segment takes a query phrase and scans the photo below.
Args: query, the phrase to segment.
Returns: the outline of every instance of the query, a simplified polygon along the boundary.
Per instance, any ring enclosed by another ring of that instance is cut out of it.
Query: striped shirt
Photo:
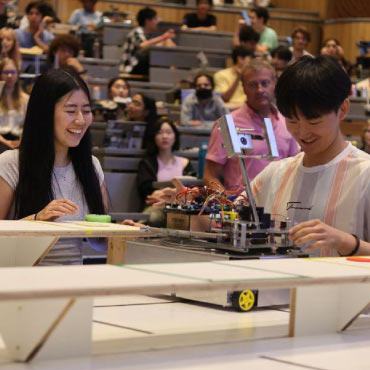
[[[311,167],[303,167],[303,161],[304,153],[302,152],[291,158],[287,158],[270,164],[252,181],[252,190],[255,196],[257,206],[265,206],[265,212],[271,213],[273,219],[278,220],[288,218],[294,224],[313,219],[319,219],[329,225],[343,231],[355,234],[361,239],[370,242],[370,156],[348,143],[346,148],[327,164]],[[335,251],[329,248],[323,248],[318,252],[322,256],[332,256],[337,255]]]

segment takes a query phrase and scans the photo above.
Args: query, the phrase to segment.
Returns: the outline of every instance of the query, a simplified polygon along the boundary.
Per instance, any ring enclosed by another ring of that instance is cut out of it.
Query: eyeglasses
[[[266,88],[270,86],[272,82],[271,80],[262,80],[260,81],[253,81],[245,82],[245,86],[248,88],[255,90],[257,90],[260,84],[262,88]]]
[[[4,70],[0,72],[2,73],[0,74],[5,75],[16,75],[18,72],[15,70]]]

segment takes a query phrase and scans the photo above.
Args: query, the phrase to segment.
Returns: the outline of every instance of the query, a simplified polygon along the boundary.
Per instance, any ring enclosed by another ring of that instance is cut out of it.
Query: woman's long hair
[[[88,88],[84,81],[71,70],[58,69],[49,71],[37,79],[32,91],[28,105],[19,152],[19,181],[15,193],[15,218],[22,218],[39,211],[45,207],[54,197],[52,186],[52,175],[55,158],[54,131],[54,113],[56,103],[67,94],[80,89],[84,92],[90,101],[90,97]],[[104,213],[104,206],[98,177],[92,161],[90,133],[88,129],[77,147],[69,147],[69,155],[78,181],[82,189],[90,212],[99,214]]]

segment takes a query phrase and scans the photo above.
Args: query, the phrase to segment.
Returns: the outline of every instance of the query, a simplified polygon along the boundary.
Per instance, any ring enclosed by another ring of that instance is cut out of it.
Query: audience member
[[[48,55],[47,59],[48,69],[53,68],[66,68],[68,67],[74,69],[76,73],[80,74],[81,76],[86,77],[86,71],[80,62],[77,58],[81,47],[79,40],[75,36],[68,34],[57,36],[51,43],[48,51]]]
[[[148,141],[146,157],[140,161],[137,178],[138,189],[142,202],[142,207],[147,206],[143,212],[150,215],[148,224],[157,227],[164,226],[164,214],[162,209],[152,205],[162,200],[167,189],[155,190],[152,184],[157,181],[170,181],[176,177],[180,177],[184,175],[195,175],[194,171],[189,160],[186,158],[174,155],[174,151],[179,149],[179,133],[175,125],[167,118],[163,118],[156,122],[154,126]]]
[[[132,101],[132,100],[130,96],[130,87],[128,82],[122,78],[118,77],[115,77],[108,82],[108,98],[115,101],[126,105]]]
[[[287,68],[288,64],[292,61],[292,53],[288,47],[283,46],[279,46],[271,52],[271,58],[272,56],[271,63],[272,65],[275,69],[277,77],[280,77],[283,71]]]
[[[79,32],[83,33],[95,31],[102,23],[102,12],[95,10],[95,7],[98,0],[80,0],[83,8],[75,9],[71,15],[68,22],[73,25],[79,26]]]
[[[289,48],[293,55],[292,59],[292,63],[298,59],[303,56],[307,55],[312,56],[306,49],[307,46],[311,39],[310,33],[308,31],[305,27],[301,26],[295,28],[292,33],[291,36],[292,40],[292,44]]]
[[[241,80],[241,73],[245,65],[250,62],[253,56],[252,52],[245,48],[241,46],[233,48],[232,54],[233,66],[219,71],[215,73],[214,77],[215,85],[215,91],[221,94],[221,96],[225,103],[227,103],[233,107],[238,107],[245,103],[246,98]]]
[[[42,21],[45,28],[45,29],[49,31],[51,29],[52,25],[56,23],[60,23],[60,19],[58,18],[56,13],[54,9],[51,4],[48,3],[47,0],[40,0],[39,3],[40,3],[39,10],[42,16]],[[20,28],[25,29],[29,27],[29,21],[27,15],[26,15],[21,18],[19,29]]]
[[[204,73],[200,73],[193,79],[193,84],[195,88],[195,92],[189,94],[182,103],[181,112],[181,124],[184,125],[199,126],[203,124],[211,123],[228,112],[222,99],[219,95],[214,92],[214,79],[209,75]]]
[[[20,86],[19,75],[19,69],[12,59],[6,57],[1,60],[0,65],[1,100],[0,101],[0,141],[2,149],[12,149],[17,148],[19,144],[26,112],[28,100],[28,95],[23,92]]]
[[[132,100],[130,94],[130,87],[127,81],[120,77],[116,77],[111,79],[108,83],[107,90],[107,95],[108,99],[99,101],[100,104],[103,110],[104,119],[109,120],[123,120],[127,119],[127,114],[126,110],[128,105]]]
[[[259,42],[257,46],[257,51],[263,53],[275,49],[278,45],[278,40],[276,32],[271,28],[267,26],[268,21],[270,16],[268,10],[262,7],[255,7],[249,11],[249,15],[251,22],[251,24],[255,31],[260,34],[260,38]]]
[[[146,96],[140,93],[132,95],[132,100],[127,106],[127,117],[129,121],[133,121],[146,122],[146,126],[145,129],[142,142],[142,147],[146,147],[152,132],[153,127],[158,118],[157,110],[155,102],[152,98]]]
[[[246,25],[243,23],[238,23],[238,25],[234,34],[233,39],[233,44],[235,47],[238,46],[242,46],[247,49],[253,53],[255,53],[257,48],[257,45],[260,39],[260,34],[253,29],[253,27]]]
[[[19,23],[17,19],[17,1],[15,0],[1,0],[0,3],[0,29],[5,27],[12,28],[17,28]]]
[[[151,37],[151,35],[157,31],[158,20],[156,11],[151,8],[147,7],[140,10],[137,15],[137,22],[140,26],[135,28],[128,34],[123,47],[123,53],[121,62],[123,66],[123,71],[128,73],[137,74],[148,75],[149,69],[149,53],[148,48],[154,45],[171,46],[175,45],[171,39],[175,36],[174,30],[169,30],[159,36]]]
[[[340,44],[338,40],[334,38],[329,38],[324,41],[323,46],[320,52],[321,55],[328,55],[334,58],[341,64],[344,69],[348,72],[350,71],[351,67],[350,63],[346,60],[343,49]]]
[[[214,31],[217,29],[216,26],[217,20],[215,16],[209,13],[212,6],[212,0],[196,0],[197,9],[197,13],[190,13],[186,14],[183,20],[183,25],[182,29],[188,29],[198,31]]]
[[[15,31],[19,44],[21,48],[31,48],[37,46],[45,53],[48,51],[49,45],[54,38],[53,34],[46,30],[45,29],[45,25],[43,22],[43,17],[42,13],[43,7],[43,1],[32,1],[27,5],[26,9],[26,13],[29,24],[27,28],[20,28]]]
[[[273,104],[274,98],[274,91],[276,79],[275,72],[272,66],[265,61],[259,60],[253,60],[245,66],[242,75],[242,80],[245,93],[247,97],[247,102],[240,108],[231,113],[235,123],[236,127],[244,129],[253,129],[256,134],[264,134],[264,129],[263,118],[270,118],[273,126],[280,158],[284,158],[296,154],[298,149],[295,141],[288,132],[286,126],[284,118]],[[229,191],[239,192],[244,189],[239,161],[236,157],[228,158],[221,135],[218,124],[215,124],[213,128],[209,142],[204,176],[206,183],[212,186],[216,185]],[[262,159],[246,159],[247,170],[249,178],[252,179],[268,165],[269,161]],[[263,140],[257,140],[252,142],[254,147],[252,154],[259,155],[269,153],[268,144]],[[220,183],[222,177],[224,181],[224,186]]]
[[[20,70],[22,61],[20,52],[19,48],[19,44],[14,30],[10,28],[3,28],[0,30],[1,48],[1,58],[7,57],[13,60],[16,65],[18,70]]]
[[[103,172],[98,160],[92,156],[89,127],[93,120],[88,88],[84,81],[75,73],[57,69],[40,76],[35,82],[28,105],[22,138],[19,150],[6,151],[0,155],[0,219],[20,219],[45,221],[62,220],[82,220],[87,213],[103,214],[106,212],[107,200]],[[82,264],[82,239],[67,239],[56,242],[41,264]]]

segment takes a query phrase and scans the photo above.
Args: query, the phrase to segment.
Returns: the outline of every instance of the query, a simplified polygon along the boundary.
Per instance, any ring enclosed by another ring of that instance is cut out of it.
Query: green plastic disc
[[[111,221],[111,216],[109,215],[104,215],[92,214],[89,214],[85,215],[85,221],[92,222],[110,223]]]

